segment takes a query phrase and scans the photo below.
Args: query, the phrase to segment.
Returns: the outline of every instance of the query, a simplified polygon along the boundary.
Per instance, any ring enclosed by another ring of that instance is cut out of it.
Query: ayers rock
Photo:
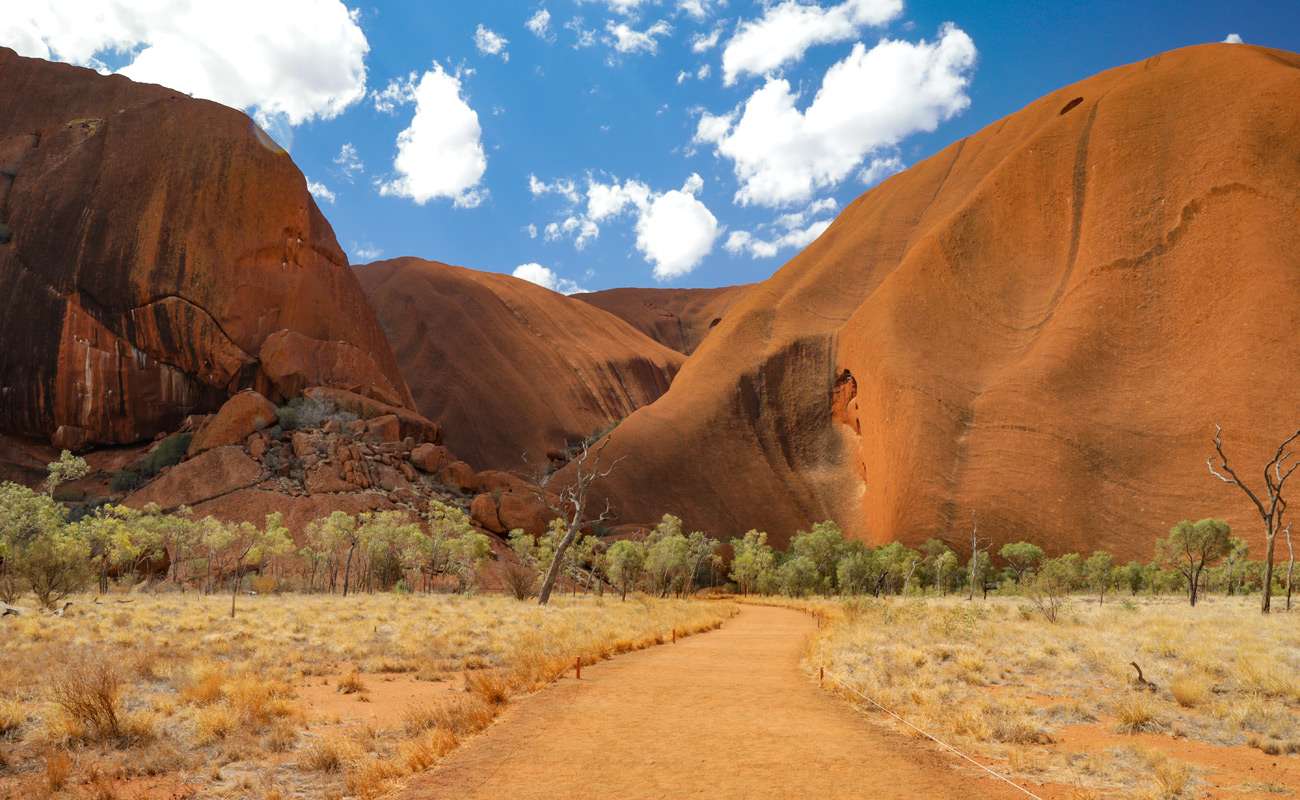
[[[0,324],[0,431],[53,439],[60,446],[130,443],[173,429],[191,412],[213,412],[241,387],[256,385],[275,399],[314,383],[339,386],[396,406],[410,406],[412,400],[381,330],[332,232],[292,160],[241,112],[157,86],[17,55],[0,47],[0,292],[7,305]],[[272,339],[272,358],[262,351]]]
[[[707,334],[720,323],[725,312],[750,286],[741,285],[716,288],[694,289],[664,288],[618,288],[595,292],[574,294],[573,298],[589,303],[621,318],[651,338],[672,349],[687,355],[692,354]]]
[[[679,512],[689,524],[727,537],[758,526],[780,541],[812,520],[834,517],[852,534],[874,542],[941,537],[959,547],[969,540],[972,512],[991,544],[1027,537],[1057,551],[1107,548],[1120,557],[1150,558],[1153,540],[1179,519],[1221,515],[1259,551],[1259,522],[1241,494],[1207,476],[1205,461],[1216,421],[1223,425],[1230,456],[1252,480],[1279,441],[1298,425],[1294,368],[1300,353],[1300,54],[1242,45],[1208,45],[1178,50],[1109,71],[1059,90],[882,183],[849,205],[821,237],[768,280],[742,293],[657,402],[634,413],[612,434],[607,456],[629,456],[605,485],[627,524]]]
[[[665,393],[684,359],[682,355],[641,333],[628,323],[593,306],[511,276],[477,271],[416,258],[397,258],[359,267],[355,271],[388,335],[421,413],[442,423],[446,445],[473,467],[538,471],[565,446],[602,431]]]

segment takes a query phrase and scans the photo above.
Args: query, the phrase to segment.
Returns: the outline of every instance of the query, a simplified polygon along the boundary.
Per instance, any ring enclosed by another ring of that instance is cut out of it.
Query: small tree
[[[782,590],[787,596],[800,597],[815,593],[823,581],[816,562],[808,555],[795,555],[786,559],[777,570]]]
[[[47,478],[45,484],[48,496],[53,498],[58,487],[64,483],[75,481],[85,477],[90,471],[89,465],[83,458],[73,455],[69,450],[63,450],[58,460],[47,464]]]
[[[1287,505],[1283,495],[1285,485],[1300,463],[1286,464],[1294,454],[1287,448],[1300,436],[1300,430],[1296,430],[1278,446],[1273,456],[1264,468],[1264,491],[1259,496],[1241,479],[1229,464],[1223,449],[1221,427],[1217,425],[1213,444],[1217,455],[1218,467],[1214,464],[1215,458],[1207,459],[1207,466],[1211,475],[1226,483],[1236,486],[1246,495],[1255,507],[1265,527],[1266,545],[1261,611],[1266,614],[1270,612],[1276,536],[1283,526],[1283,518]]]
[[[1045,559],[1045,554],[1041,547],[1025,541],[1004,544],[998,553],[1013,571],[1015,582],[1020,585],[1025,574],[1036,568]]]
[[[610,580],[620,591],[621,599],[626,600],[627,592],[637,583],[644,571],[646,556],[646,548],[643,542],[625,539],[613,543],[605,555],[605,570]]]
[[[491,544],[488,537],[475,529],[470,518],[462,509],[433,500],[430,505],[427,517],[430,534],[424,545],[426,567],[431,574],[449,574],[456,577],[459,591],[464,591],[474,584],[479,565],[491,556]]]
[[[986,551],[987,543],[982,549],[981,541],[978,537],[978,524],[976,515],[972,513],[971,552],[967,566],[968,588],[968,601],[973,599],[977,584],[983,588],[990,566],[990,560]]]
[[[1027,585],[1027,594],[1045,619],[1053,623],[1057,621],[1061,609],[1077,578],[1077,566],[1075,562],[1062,557],[1044,561]]]
[[[1146,583],[1147,567],[1138,561],[1131,561],[1115,570],[1116,586],[1128,588],[1132,596],[1136,597]]]
[[[1107,592],[1115,584],[1115,569],[1112,556],[1107,551],[1095,551],[1083,564],[1083,575],[1090,589],[1098,595],[1099,605],[1104,604],[1104,598]]]
[[[325,562],[328,574],[329,588],[331,595],[336,589],[340,561],[344,558],[341,554],[346,550],[346,562],[344,568],[343,595],[347,595],[351,574],[351,565],[358,542],[357,529],[359,520],[343,511],[335,511],[325,518],[313,520],[306,528],[307,552],[310,558]]]
[[[228,538],[228,546],[232,553],[233,574],[231,600],[231,618],[235,617],[237,596],[246,568],[260,565],[265,558],[292,552],[293,541],[280,512],[267,515],[264,527],[260,528],[247,522],[224,525]]]
[[[789,551],[790,555],[806,557],[814,563],[818,573],[821,591],[828,593],[834,590],[836,582],[836,570],[837,564],[847,545],[840,527],[833,521],[827,520],[813,525],[809,531],[799,531],[791,540]]]
[[[87,583],[90,551],[79,530],[66,524],[67,509],[50,496],[10,483],[0,484],[0,601],[13,602],[29,588],[43,606],[50,607]]]
[[[537,495],[555,516],[565,520],[565,533],[556,546],[556,554],[546,572],[539,594],[539,604],[547,606],[566,552],[580,532],[602,524],[611,517],[612,509],[608,501],[601,512],[592,518],[589,513],[589,495],[595,483],[611,474],[621,459],[616,460],[605,467],[601,466],[602,453],[612,439],[607,437],[593,450],[588,442],[583,443],[580,450],[567,466],[572,469],[571,481],[558,494],[558,503],[546,490],[555,473],[539,478]]]
[[[852,549],[841,558],[837,566],[837,582],[841,593],[851,595],[861,595],[869,592],[878,593],[881,579],[884,574],[875,552],[864,546]]]
[[[767,533],[751,529],[741,538],[732,540],[733,556],[731,563],[730,577],[737,585],[743,595],[748,595],[756,590],[759,578],[763,573],[772,569],[775,562],[775,553],[772,547],[767,544]]]
[[[1226,555],[1231,547],[1230,527],[1225,521],[1211,519],[1204,519],[1194,523],[1185,519],[1173,526],[1168,537],[1157,542],[1157,558],[1163,563],[1181,574],[1186,582],[1190,606],[1195,606],[1198,600],[1201,575],[1205,568]]]
[[[935,585],[945,597],[949,590],[952,576],[957,573],[959,566],[958,558],[955,552],[950,549],[938,555],[934,563]]]
[[[646,541],[647,549],[645,572],[652,589],[662,597],[671,592],[680,592],[685,583],[685,572],[689,561],[690,542],[681,531],[681,520],[673,515],[665,514],[662,520],[651,532]]]

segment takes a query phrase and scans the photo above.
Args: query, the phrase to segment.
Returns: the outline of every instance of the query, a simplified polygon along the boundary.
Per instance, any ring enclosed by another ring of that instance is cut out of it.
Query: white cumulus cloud
[[[512,276],[566,295],[587,291],[572,280],[560,277],[551,269],[535,262],[531,262],[517,266],[512,272]]]
[[[905,169],[905,165],[898,156],[886,156],[872,159],[870,163],[862,170],[859,177],[863,183],[869,186],[874,185],[888,177]]]
[[[536,36],[544,40],[549,41],[554,39],[550,29],[551,15],[547,9],[541,8],[528,19],[525,23],[525,27]]]
[[[730,233],[724,246],[727,251],[733,254],[748,253],[753,259],[770,258],[787,249],[803,249],[825,231],[832,222],[831,218],[813,219],[819,216],[838,210],[838,202],[833,198],[825,198],[812,202],[805,210],[781,215],[771,222],[759,226],[759,232],[737,231]]]
[[[636,225],[636,247],[652,265],[655,278],[662,281],[679,277],[692,271],[711,251],[720,232],[718,221],[705,205],[695,197],[702,187],[702,178],[694,173],[681,189],[669,191],[654,197],[642,211]]]
[[[393,164],[395,176],[379,183],[380,194],[409,198],[422,205],[435,198],[451,198],[457,207],[474,207],[483,201],[484,192],[477,188],[487,166],[478,115],[462,96],[460,76],[448,73],[436,63],[433,68],[423,74],[413,91],[415,108],[410,124],[397,138],[397,154]]]
[[[1243,44],[1244,40],[1240,34],[1236,33],[1230,33],[1224,38],[1223,43],[1236,44]]]
[[[0,43],[14,47],[22,55],[65,61],[106,71],[103,60],[108,54],[127,55],[130,61],[118,71],[134,80],[159,84],[254,113],[260,123],[297,125],[313,119],[331,119],[365,96],[367,40],[358,23],[358,14],[338,0],[228,0],[220,3],[200,0],[27,0],[9,3],[0,17]]]
[[[655,54],[658,49],[658,38],[668,35],[673,28],[666,22],[660,19],[644,31],[635,30],[625,22],[615,23],[611,21],[606,23],[606,43],[618,52],[623,54],[646,53]]]
[[[763,75],[789,62],[799,61],[811,46],[854,39],[862,27],[883,25],[901,14],[903,9],[903,0],[847,0],[831,7],[786,0],[767,7],[760,18],[743,22],[725,46],[722,57],[724,84],[731,85],[744,74]]]
[[[364,165],[355,146],[350,141],[342,145],[338,154],[334,157],[333,162],[346,180],[352,181],[355,175],[364,171]]]
[[[600,224],[630,214],[635,216],[635,247],[652,267],[657,280],[669,280],[690,272],[710,253],[722,230],[715,216],[696,196],[703,189],[703,178],[693,173],[680,189],[655,193],[648,184],[635,179],[602,181],[588,174],[585,210],[571,210],[560,220],[546,225],[542,236],[547,242],[573,237],[575,247],[580,250],[600,235]],[[536,184],[535,194],[553,193],[549,187],[570,185],[571,181],[557,180],[549,184],[530,177],[530,190]]]
[[[336,195],[324,184],[307,178],[307,187],[310,193],[314,197],[319,201],[333,204],[336,199]]]
[[[481,54],[499,56],[503,62],[509,62],[509,54],[507,48],[509,40],[481,24],[477,25],[474,37],[475,47]]]
[[[892,148],[903,138],[919,131],[931,131],[969,106],[967,91],[977,54],[975,44],[966,33],[950,23],[942,26],[938,40],[914,43],[886,39],[870,49],[858,42],[846,58],[829,68],[813,101],[802,112],[796,105],[798,98],[787,79],[770,78],[735,112],[721,115],[702,114],[694,141],[713,145],[717,154],[731,160],[740,187],[735,196],[737,204],[775,206],[805,201],[817,190],[837,184],[859,166],[868,155]]]

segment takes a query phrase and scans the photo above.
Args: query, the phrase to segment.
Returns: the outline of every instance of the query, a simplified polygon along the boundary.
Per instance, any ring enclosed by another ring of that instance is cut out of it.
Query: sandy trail
[[[545,691],[517,702],[488,730],[448,756],[437,768],[414,779],[400,796],[414,800],[441,798],[527,799],[708,797],[712,799],[819,798],[1024,798],[1003,785],[957,771],[948,759],[917,743],[873,727],[847,705],[821,690],[801,672],[799,662],[813,620],[795,611],[745,605],[740,614],[717,631],[621,657],[583,670],[582,681],[567,678]]]

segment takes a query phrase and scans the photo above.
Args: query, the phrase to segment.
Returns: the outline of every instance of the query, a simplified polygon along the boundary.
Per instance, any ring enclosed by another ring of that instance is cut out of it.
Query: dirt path
[[[801,613],[783,609],[748,606],[718,631],[621,657],[583,670],[582,681],[567,679],[536,695],[517,702],[492,727],[447,757],[435,770],[415,778],[401,796],[410,800],[453,798],[569,800],[573,798],[691,798],[762,800],[768,798],[954,799],[1023,797],[999,784],[956,771],[949,760],[919,744],[875,728],[845,704],[820,689],[801,672],[799,662],[813,622]]]

